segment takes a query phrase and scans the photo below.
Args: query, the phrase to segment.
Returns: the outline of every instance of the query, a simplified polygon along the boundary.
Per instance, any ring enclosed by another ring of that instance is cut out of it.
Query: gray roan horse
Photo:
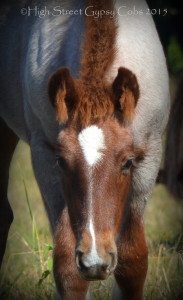
[[[79,0],[81,1],[43,1],[37,6],[34,1],[28,3],[16,4],[6,8],[5,13],[1,16],[0,79],[1,148],[0,187],[0,210],[1,260],[4,252],[9,228],[14,216],[7,199],[8,170],[12,155],[19,138],[30,144],[34,172],[39,185],[54,236],[54,273],[56,285],[61,298],[67,300],[81,300],[89,297],[88,290],[90,280],[104,279],[113,273],[117,283],[113,300],[121,299],[138,300],[142,299],[144,282],[147,270],[147,258],[148,254],[143,229],[143,217],[145,206],[154,185],[158,171],[161,157],[161,136],[166,124],[169,110],[169,98],[168,77],[165,58],[153,21],[146,4],[143,0],[130,1]]]

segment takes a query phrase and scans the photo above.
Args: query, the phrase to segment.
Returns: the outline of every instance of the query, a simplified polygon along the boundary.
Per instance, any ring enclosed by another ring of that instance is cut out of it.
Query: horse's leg
[[[118,295],[114,295],[112,299],[115,300],[121,299],[128,300],[143,300],[143,289],[144,283],[146,276],[148,264],[148,252],[145,240],[143,226],[141,220],[138,221],[132,221],[128,224],[128,228],[123,232],[120,243],[119,242],[118,265],[115,274],[116,281],[121,291],[120,294],[118,290]]]
[[[76,267],[75,256],[76,241],[75,237],[71,228],[70,221],[67,209],[65,209],[62,214],[62,216],[57,228],[55,236],[54,262],[54,275],[57,288],[60,294],[64,300],[70,300],[74,299],[79,300],[86,300],[90,299],[89,297],[89,293],[87,293],[89,285],[88,282],[81,278]]]
[[[59,230],[59,222],[64,223],[64,219],[65,203],[62,196],[62,182],[60,173],[58,168],[56,165],[56,155],[53,148],[42,138],[41,139],[40,134],[36,134],[36,136],[32,136],[31,141],[31,149],[33,166],[36,178],[38,182],[43,198],[44,202],[51,225],[54,235],[57,227],[57,232],[56,237],[60,237],[55,239],[54,264],[55,282],[56,280],[57,287],[62,300],[83,300],[86,296],[88,287],[88,283],[81,279],[76,268],[75,257],[75,244],[72,239],[73,235],[70,225],[63,226],[64,230]]]
[[[58,219],[65,205],[62,195],[62,183],[58,168],[56,164],[56,155],[54,150],[51,145],[49,145],[44,137],[40,137],[40,133],[38,131],[37,136],[33,136],[31,139],[30,146],[31,150],[32,162],[33,167],[35,176],[38,183],[43,200],[46,210],[50,223],[53,234],[54,233]]]
[[[9,174],[9,168],[12,156],[18,141],[17,137],[1,118],[0,119],[0,265],[1,265],[3,257],[5,250],[7,238],[10,226],[13,220],[13,213],[7,198],[7,193]]]

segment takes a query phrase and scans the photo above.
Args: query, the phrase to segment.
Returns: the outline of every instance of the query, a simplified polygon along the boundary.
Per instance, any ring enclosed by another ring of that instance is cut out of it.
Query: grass
[[[22,141],[18,146],[15,154],[13,160],[10,174],[9,197],[14,213],[15,218],[9,234],[7,249],[4,259],[0,275],[0,299],[3,300],[15,299],[20,300],[46,300],[53,299],[55,287],[52,275],[52,239],[49,228],[48,222],[39,191],[33,175],[31,167],[29,149]],[[159,185],[154,190],[152,197],[147,207],[145,222],[146,233],[149,250],[149,266],[147,278],[145,286],[145,300],[179,300],[183,299],[183,206],[176,202],[167,192],[163,186]],[[92,292],[95,300],[108,300],[113,282],[113,277],[106,281],[92,283]]]

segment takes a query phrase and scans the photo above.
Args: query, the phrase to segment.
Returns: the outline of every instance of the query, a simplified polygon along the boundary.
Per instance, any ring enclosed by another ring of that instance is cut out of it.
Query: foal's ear
[[[115,110],[122,113],[122,117],[124,121],[128,121],[128,122],[132,121],[134,114],[135,109],[139,96],[139,88],[136,76],[129,70],[125,68],[121,67],[118,70],[118,74],[113,83],[112,86],[113,97],[115,105]]]
[[[56,116],[57,120],[61,123],[64,123],[68,121],[69,115],[75,107],[77,99],[77,95],[74,81],[71,76],[68,68],[64,67],[62,67],[52,74],[52,75],[49,81],[48,91],[50,100],[52,104],[56,111]]]

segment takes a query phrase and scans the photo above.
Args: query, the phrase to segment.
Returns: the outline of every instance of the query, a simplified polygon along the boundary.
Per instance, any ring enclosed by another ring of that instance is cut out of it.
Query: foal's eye
[[[129,161],[128,159],[122,167],[121,170],[123,174],[126,174],[131,168],[133,164],[133,159],[129,159]]]
[[[68,165],[66,161],[63,157],[59,157],[59,155],[56,159],[57,164],[61,170],[62,169],[64,171],[66,171],[68,169]]]

